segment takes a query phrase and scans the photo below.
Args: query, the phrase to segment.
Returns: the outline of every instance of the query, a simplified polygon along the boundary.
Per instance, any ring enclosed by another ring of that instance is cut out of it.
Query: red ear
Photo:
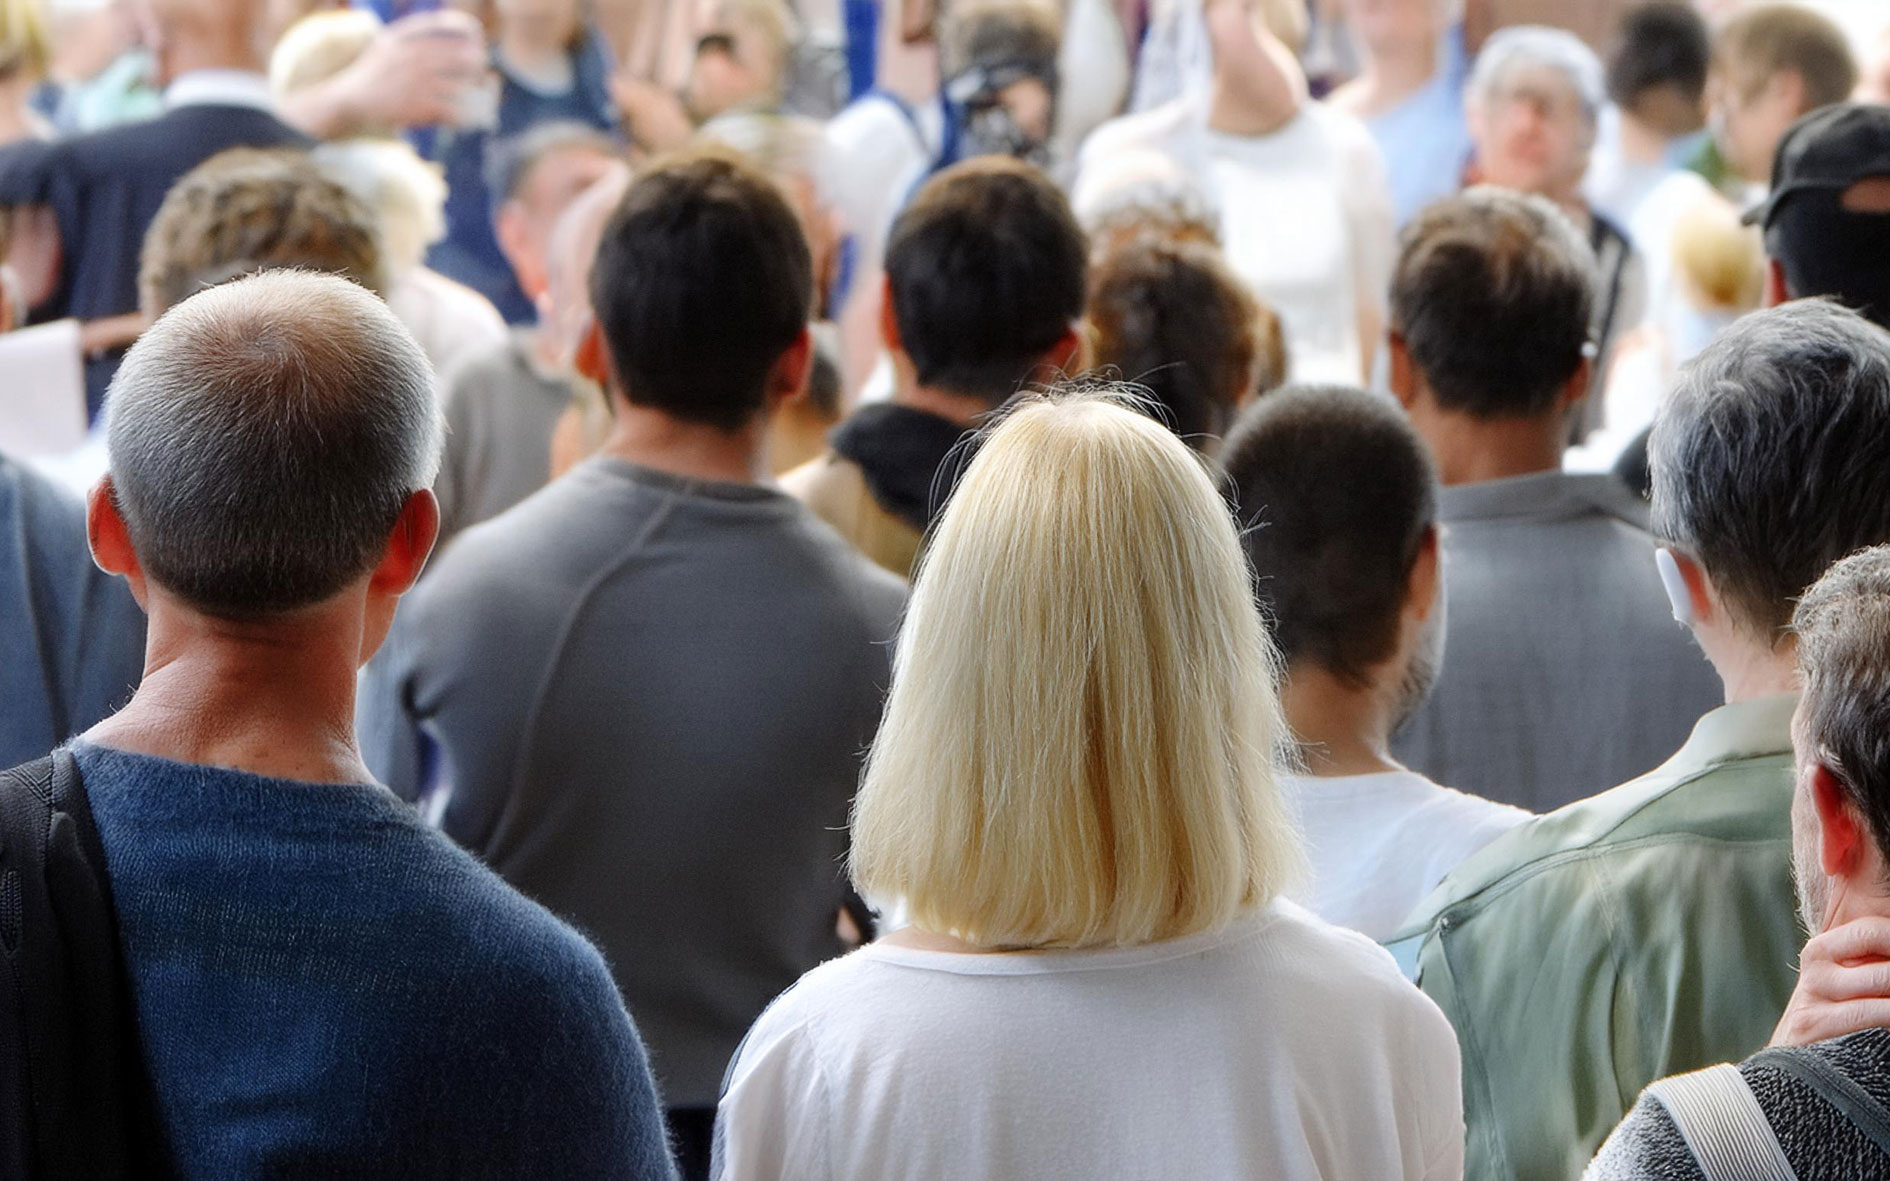
[[[577,373],[608,392],[611,384],[611,367],[602,331],[594,316],[589,316],[580,339],[572,362]]]
[[[1864,822],[1836,774],[1820,762],[1811,768],[1809,785],[1821,833],[1821,866],[1828,876],[1840,878],[1853,876],[1864,859],[1865,843],[1869,838]]]

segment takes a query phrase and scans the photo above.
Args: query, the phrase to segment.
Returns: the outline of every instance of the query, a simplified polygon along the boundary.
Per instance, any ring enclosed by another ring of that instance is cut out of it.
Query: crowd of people
[[[1078,1177],[1890,1179],[1890,12],[1863,0],[456,0],[0,0],[0,770],[0,1115],[0,1177]],[[52,404],[84,427],[58,448],[18,424]]]

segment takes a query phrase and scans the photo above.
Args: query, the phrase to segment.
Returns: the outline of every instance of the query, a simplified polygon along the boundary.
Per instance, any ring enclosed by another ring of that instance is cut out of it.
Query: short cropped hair
[[[1196,446],[1225,433],[1241,399],[1252,393],[1262,341],[1262,306],[1212,247],[1150,238],[1133,241],[1099,263],[1093,277],[1088,313],[1094,364],[1146,388],[1167,415],[1167,423],[1185,440]]]
[[[1713,60],[1723,68],[1730,67],[1749,88],[1761,86],[1780,73],[1791,72],[1803,80],[1806,111],[1848,99],[1858,82],[1858,68],[1844,31],[1827,17],[1800,4],[1780,2],[1751,5],[1739,9],[1717,30],[1713,43]]]
[[[1792,624],[1804,686],[1799,715],[1813,757],[1828,768],[1864,817],[1878,850],[1890,856],[1890,545],[1863,550],[1839,561],[1809,590],[1797,606]]]
[[[1427,207],[1404,230],[1391,288],[1391,320],[1440,406],[1482,418],[1531,417],[1548,411],[1581,364],[1588,346],[1597,278],[1594,254],[1564,214],[1543,198],[1481,186]]]
[[[914,364],[920,384],[987,399],[994,405],[1010,397],[1029,375],[1032,367],[1082,316],[1086,292],[1087,245],[1063,194],[1043,172],[1014,159],[986,156],[954,166],[928,181],[897,220],[887,247],[885,269],[902,346]]]
[[[723,149],[697,149],[653,164],[633,181],[605,230],[590,278],[593,307],[608,346],[622,395],[632,404],[657,409],[671,417],[731,431],[741,428],[765,407],[768,372],[807,328],[814,286],[810,253],[796,214],[779,188],[752,165]]]
[[[1606,61],[1606,85],[1609,98],[1623,109],[1632,109],[1645,92],[1669,85],[1696,104],[1703,96],[1711,57],[1709,32],[1703,19],[1691,5],[1680,0],[1656,0],[1632,9],[1624,16]]]
[[[1824,300],[1803,300],[1746,316],[1729,327],[1688,366],[1658,414],[1650,440],[1654,526],[1661,538],[1700,562],[1736,621],[1757,637],[1776,644],[1791,620],[1793,602],[1841,558],[1863,547],[1890,542],[1890,464],[1884,461],[1884,439],[1890,439],[1890,335],[1850,310]]]
[[[262,150],[240,148],[221,153],[189,172],[170,190],[147,231],[143,244],[139,282],[141,311],[153,319],[203,288],[258,270],[291,267],[337,274],[379,294],[389,285],[379,221],[374,210],[326,174],[306,153],[288,149]]]
[[[869,900],[903,900],[916,925],[982,946],[1049,947],[1140,945],[1214,928],[1273,898],[1298,866],[1298,848],[1276,784],[1284,730],[1275,689],[1275,660],[1254,601],[1231,515],[1200,457],[1159,424],[1107,392],[1023,398],[990,430],[939,522],[920,564],[897,651],[890,698],[854,809],[851,851],[853,880]]]
[[[1369,684],[1369,670],[1394,656],[1411,575],[1426,536],[1437,519],[1437,477],[1428,451],[1398,406],[1385,398],[1347,387],[1298,386],[1274,392],[1243,413],[1220,458],[1233,487],[1243,528],[1242,537],[1276,641],[1289,667],[1306,661],[1355,686]]]
[[[496,146],[487,165],[488,190],[495,204],[519,198],[539,165],[556,153],[570,149],[619,159],[625,154],[617,141],[588,124],[565,120],[537,124],[527,131]]]
[[[1563,76],[1578,99],[1583,114],[1592,126],[1607,98],[1602,63],[1580,38],[1565,30],[1543,26],[1511,26],[1493,33],[1479,52],[1465,91],[1468,102],[1486,107],[1515,69],[1532,68],[1552,70]]]
[[[441,427],[429,365],[419,347],[382,300],[342,278],[291,271],[274,271],[224,284],[187,299],[165,314],[131,349],[108,394],[108,440],[113,494],[140,562],[152,581],[207,615],[242,620],[275,616],[324,601],[373,568],[408,497],[431,484],[439,463]]]

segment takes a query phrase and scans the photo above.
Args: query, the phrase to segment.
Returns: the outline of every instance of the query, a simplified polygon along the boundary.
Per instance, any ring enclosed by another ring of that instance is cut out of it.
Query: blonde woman
[[[990,432],[943,516],[918,573],[898,651],[890,702],[855,806],[851,874],[864,895],[882,905],[901,902],[912,925],[808,974],[757,1021],[732,1067],[719,1112],[719,1171],[731,1178],[1461,1178],[1463,1146],[1457,1041],[1439,1011],[1401,978],[1389,956],[1365,938],[1327,926],[1278,897],[1300,860],[1276,783],[1281,726],[1272,659],[1229,511],[1200,459],[1165,428],[1105,393],[1029,400]]]

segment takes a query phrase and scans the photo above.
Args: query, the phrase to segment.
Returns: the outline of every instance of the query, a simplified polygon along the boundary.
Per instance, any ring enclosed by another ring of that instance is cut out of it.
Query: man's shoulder
[[[1779,775],[1791,757],[1781,754],[1732,759],[1697,769],[1680,769],[1668,764],[1628,783],[1516,825],[1458,866],[1416,910],[1406,929],[1434,928],[1445,920],[1460,931],[1473,916],[1504,913],[1505,900],[1526,884],[1536,892],[1585,891],[1593,863],[1618,851],[1642,851],[1651,846],[1701,840],[1727,841],[1730,856],[1737,840],[1788,838],[1789,777]],[[1636,889],[1636,878],[1610,873],[1614,890]]]

